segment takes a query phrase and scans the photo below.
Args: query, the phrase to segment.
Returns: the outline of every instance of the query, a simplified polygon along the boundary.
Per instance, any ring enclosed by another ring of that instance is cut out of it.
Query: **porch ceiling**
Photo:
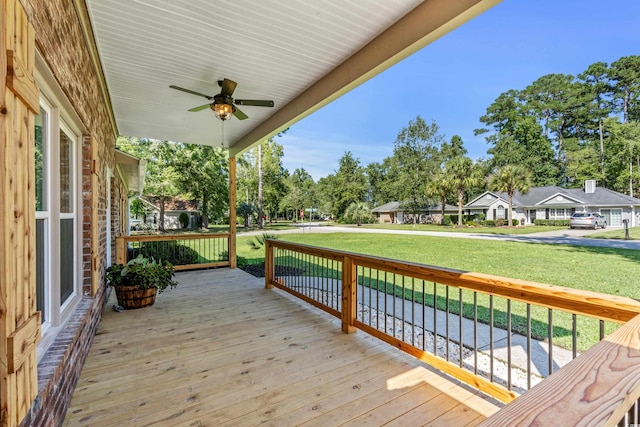
[[[207,99],[170,89],[168,85],[176,85],[209,95],[220,93],[216,80],[228,78],[238,83],[234,99],[274,99],[275,108],[242,106],[249,119],[241,121],[234,118],[224,123],[224,144],[233,155],[287,127],[492,6],[501,0],[367,0],[346,2],[341,0],[307,1],[280,1],[276,0],[220,2],[197,0],[151,1],[85,0],[97,51],[119,134],[208,145],[221,145],[222,124],[209,109],[190,114],[187,109],[207,103]]]

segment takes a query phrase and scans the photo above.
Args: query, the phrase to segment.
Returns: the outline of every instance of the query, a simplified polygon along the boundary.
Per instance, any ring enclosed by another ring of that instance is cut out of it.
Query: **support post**
[[[345,333],[353,333],[357,330],[354,324],[357,311],[357,266],[353,263],[353,259],[348,256],[344,256],[342,263],[342,331]]]
[[[274,287],[271,283],[275,278],[274,275],[274,250],[270,240],[266,240],[265,245],[265,288],[270,289]]]
[[[228,246],[229,258],[229,265],[230,269],[235,269],[237,266],[236,241],[236,157],[230,157],[229,160],[229,233],[230,233]]]

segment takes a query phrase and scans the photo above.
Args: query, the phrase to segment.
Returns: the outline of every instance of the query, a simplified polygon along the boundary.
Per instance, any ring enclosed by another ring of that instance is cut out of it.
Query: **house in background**
[[[400,224],[413,222],[413,214],[406,213],[402,207],[400,202],[395,201],[376,207],[371,212],[377,216],[379,223],[391,223]],[[442,218],[442,209],[441,204],[425,206],[419,216],[418,223],[434,223],[439,224]],[[445,203],[445,215],[456,215],[458,212],[457,207]]]
[[[568,220],[574,212],[594,212],[602,214],[606,219],[608,227],[623,227],[623,220],[627,220],[630,227],[640,226],[640,199],[628,196],[612,190],[597,187],[595,180],[587,180],[583,189],[568,189],[556,186],[535,187],[525,194],[515,193],[513,197],[513,218],[528,224],[534,224],[536,219],[562,220]],[[502,192],[486,191],[464,206],[465,214],[484,214],[487,220],[505,219],[508,217],[508,195]]]
[[[182,213],[188,214],[189,224],[187,228],[196,228],[201,214],[201,205],[199,201],[189,200],[183,200],[177,197],[167,198],[164,203],[164,226],[165,230],[174,229],[182,229],[179,218]],[[138,197],[142,202],[149,212],[142,218],[143,222],[148,228],[157,229],[160,221],[161,201],[159,197]]]

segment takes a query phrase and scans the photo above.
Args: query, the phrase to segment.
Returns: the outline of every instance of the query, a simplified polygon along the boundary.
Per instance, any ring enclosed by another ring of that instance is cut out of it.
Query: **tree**
[[[525,195],[528,192],[531,186],[531,174],[527,169],[520,165],[505,165],[498,170],[491,178],[490,183],[491,187],[496,190],[507,193],[508,197],[508,226],[512,225],[513,194],[517,191]]]
[[[209,219],[212,214],[217,217],[221,217],[228,206],[228,163],[225,153],[222,148],[190,144],[175,144],[171,164],[176,172],[176,184],[181,192],[201,201],[202,209],[202,228],[208,228]]]
[[[401,202],[403,209],[414,217],[414,221],[427,203],[425,189],[429,181],[439,168],[441,163],[441,155],[440,150],[444,137],[440,134],[438,125],[433,121],[429,125],[418,115],[415,120],[410,121],[407,127],[403,128],[398,134],[394,145],[394,149],[391,161],[391,172],[395,178],[391,187]]]
[[[463,201],[465,193],[470,187],[477,186],[483,179],[479,169],[475,166],[470,158],[462,156],[458,156],[446,163],[445,172],[448,176],[449,184],[455,193],[457,198],[458,208],[458,226],[462,226],[463,222],[462,221],[463,217],[462,213]]]
[[[441,224],[444,220],[446,203],[450,196],[454,190],[452,177],[444,170],[440,170],[427,185],[425,192],[426,196],[440,201],[441,207]]]
[[[293,219],[295,220],[297,216],[295,213],[302,209],[316,207],[315,184],[310,174],[303,168],[297,168],[286,181],[287,188],[286,195],[282,198],[281,205],[284,208],[294,211]]]
[[[334,212],[337,217],[342,217],[348,206],[355,202],[360,202],[364,200],[367,190],[367,182],[364,170],[361,166],[359,159],[355,158],[351,152],[347,151],[339,160],[339,167],[332,179],[333,183],[332,187],[327,189],[334,202]]]
[[[253,214],[255,212],[255,208],[252,204],[244,202],[241,202],[237,207],[236,211],[238,216],[244,218],[244,228],[248,228],[250,222],[250,218]]]
[[[243,192],[247,203],[254,202],[258,210],[258,225],[261,229],[263,217],[277,215],[280,204],[287,191],[286,180],[288,173],[281,163],[284,153],[283,146],[271,138],[248,151],[238,158],[238,191],[241,196]]]
[[[146,167],[145,186],[142,192],[144,195],[157,199],[160,205],[160,215],[158,227],[159,231],[164,231],[164,215],[166,199],[178,195],[179,191],[176,183],[177,177],[175,170],[171,165],[171,161],[173,157],[173,149],[168,141],[161,141],[122,136],[117,139],[116,146],[119,150],[137,157],[146,161]]]
[[[354,202],[347,208],[344,215],[346,219],[353,221],[359,226],[364,222],[369,223],[371,219],[371,210],[368,205],[364,202]]]
[[[585,82],[585,92],[589,94],[591,99],[589,103],[589,107],[590,118],[597,123],[597,132],[599,141],[600,161],[600,166],[603,185],[606,185],[607,178],[605,164],[604,128],[603,125],[605,118],[611,113],[611,102],[610,100],[613,90],[608,78],[609,69],[607,64],[602,62],[597,62],[590,65],[585,72],[581,73],[578,77]]]

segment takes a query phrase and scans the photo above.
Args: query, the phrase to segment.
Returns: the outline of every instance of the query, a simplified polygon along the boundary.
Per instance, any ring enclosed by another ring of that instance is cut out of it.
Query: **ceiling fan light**
[[[211,107],[215,114],[217,118],[223,121],[230,119],[234,112],[234,108],[232,105],[224,103],[214,103]]]

